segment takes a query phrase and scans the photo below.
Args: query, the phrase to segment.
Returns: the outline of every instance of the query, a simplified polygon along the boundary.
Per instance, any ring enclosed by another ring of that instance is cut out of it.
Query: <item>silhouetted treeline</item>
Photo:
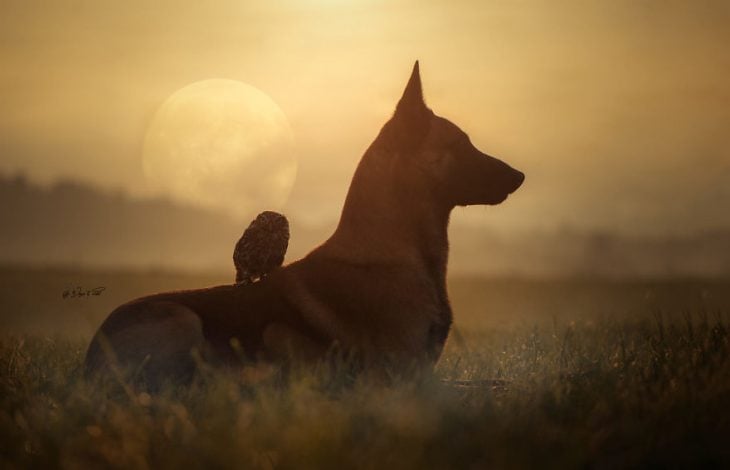
[[[136,200],[121,192],[104,191],[75,182],[61,182],[47,189],[27,183],[23,177],[0,178],[0,216],[3,228],[0,234],[0,259],[4,262],[39,264],[66,264],[99,267],[165,267],[191,269],[220,268],[224,261],[230,261],[233,245],[242,230],[227,217],[208,211],[178,205],[164,199]]]
[[[716,278],[730,276],[730,230],[720,230],[688,236],[625,236],[604,232],[589,232],[572,229],[565,229],[552,232],[538,232],[513,234],[508,237],[484,234],[480,237],[471,236],[472,244],[458,243],[458,235],[452,237],[452,262],[459,265],[461,271],[494,275],[512,274],[517,276],[548,277],[568,276],[572,277],[641,278],[711,277]]]
[[[246,225],[217,212],[185,206],[163,199],[134,199],[120,191],[106,191],[76,182],[60,182],[48,188],[29,183],[23,176],[0,176],[0,263],[43,265],[66,265],[100,268],[152,268],[198,270],[233,270],[231,257],[234,246]],[[450,229],[451,249],[450,272],[456,274],[528,276],[537,277],[572,276],[635,277],[730,276],[730,230],[722,230],[685,237],[629,237],[606,233],[591,233],[566,229],[554,232],[527,232],[501,236],[484,229],[452,225]],[[287,260],[299,258],[327,237],[334,227],[335,221],[323,227],[306,227],[298,223],[296,214],[287,214],[292,225],[292,237]]]

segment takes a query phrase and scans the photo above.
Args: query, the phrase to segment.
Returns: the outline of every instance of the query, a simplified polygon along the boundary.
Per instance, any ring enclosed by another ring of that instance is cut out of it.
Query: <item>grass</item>
[[[4,468],[52,467],[189,468],[432,468],[721,467],[730,465],[730,340],[728,319],[721,315],[688,315],[670,320],[658,315],[639,321],[607,320],[486,330],[453,335],[433,377],[386,386],[359,381],[349,387],[334,387],[332,378],[301,370],[283,385],[267,377],[254,382],[232,373],[214,372],[194,387],[168,390],[154,397],[145,393],[113,394],[92,388],[79,376],[85,342],[30,336],[6,336],[0,342],[0,466]]]

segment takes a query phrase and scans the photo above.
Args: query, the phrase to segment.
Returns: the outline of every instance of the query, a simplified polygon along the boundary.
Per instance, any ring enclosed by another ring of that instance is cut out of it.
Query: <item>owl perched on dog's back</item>
[[[270,211],[265,211],[258,215],[245,231],[235,247],[233,255],[233,259],[236,270],[236,283],[251,283],[264,277],[273,270],[282,265],[289,241],[289,225],[286,217],[281,214]]]

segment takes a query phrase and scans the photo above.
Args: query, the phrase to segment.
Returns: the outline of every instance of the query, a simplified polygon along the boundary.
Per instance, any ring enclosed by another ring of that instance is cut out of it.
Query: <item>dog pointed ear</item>
[[[388,126],[393,142],[397,142],[397,146],[404,151],[410,151],[419,145],[427,133],[433,113],[424,103],[418,62],[416,60],[412,73],[405,90],[397,106],[394,114]]]
[[[394,117],[407,117],[422,114],[428,110],[423,99],[422,87],[419,67],[419,63],[417,60],[414,65],[412,73],[401,98],[396,108]]]

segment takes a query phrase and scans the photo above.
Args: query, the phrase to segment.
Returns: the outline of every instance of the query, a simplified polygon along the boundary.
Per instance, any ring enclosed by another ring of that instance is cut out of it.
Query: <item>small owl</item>
[[[265,211],[258,215],[245,231],[235,247],[233,255],[233,259],[236,270],[236,283],[249,284],[264,277],[283,263],[289,240],[289,225],[286,217],[281,214],[270,211]]]

